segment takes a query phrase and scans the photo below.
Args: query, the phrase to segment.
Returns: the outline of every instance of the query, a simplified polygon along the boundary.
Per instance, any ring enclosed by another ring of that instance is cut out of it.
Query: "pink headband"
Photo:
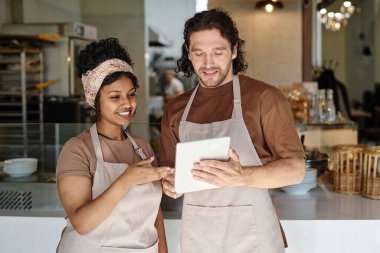
[[[84,89],[85,97],[88,104],[92,107],[94,107],[95,99],[96,96],[105,77],[113,73],[121,71],[122,72],[128,72],[133,73],[132,67],[129,64],[122,60],[114,58],[116,59],[110,59],[103,62],[95,68],[89,71],[82,75],[81,79]]]

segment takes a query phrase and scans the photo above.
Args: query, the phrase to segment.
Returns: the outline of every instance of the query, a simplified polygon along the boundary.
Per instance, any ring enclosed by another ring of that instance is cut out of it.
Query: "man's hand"
[[[233,149],[229,149],[229,160],[225,162],[221,161],[213,160],[203,160],[198,164],[194,165],[192,172],[194,179],[215,185],[222,187],[241,186],[246,185],[246,172],[243,168],[240,163],[239,157]]]
[[[174,199],[176,199],[183,195],[184,194],[179,194],[175,192],[174,187],[174,174],[171,174],[161,180],[164,193],[168,196]]]

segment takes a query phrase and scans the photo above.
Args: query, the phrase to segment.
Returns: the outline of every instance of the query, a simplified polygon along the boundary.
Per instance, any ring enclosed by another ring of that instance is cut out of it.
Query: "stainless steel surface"
[[[56,184],[52,183],[43,183],[39,182],[33,183],[7,182],[3,180],[0,184],[0,216],[21,216],[44,217],[65,217],[65,212],[60,202],[56,188]]]

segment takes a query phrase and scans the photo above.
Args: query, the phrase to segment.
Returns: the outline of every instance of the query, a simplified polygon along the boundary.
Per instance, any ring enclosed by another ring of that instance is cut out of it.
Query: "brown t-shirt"
[[[72,138],[66,142],[61,151],[57,162],[56,173],[57,179],[64,176],[68,175],[87,176],[92,180],[95,174],[96,166],[96,157],[89,129],[85,130],[77,136]],[[111,163],[125,163],[131,165],[141,160],[134,151],[132,144],[128,138],[122,141],[115,141],[102,136],[98,134],[103,155],[104,161]],[[154,152],[148,142],[142,138],[129,133],[135,141],[143,150],[147,157],[154,156]],[[156,166],[157,162],[155,159],[151,165]]]
[[[281,158],[298,157],[304,158],[304,151],[301,143],[294,123],[290,106],[288,102],[280,90],[275,87],[243,75],[239,75],[241,94],[243,117],[252,141],[261,160],[264,164]],[[230,119],[232,114],[233,106],[233,87],[232,81],[217,88],[204,88],[200,86],[195,97],[186,120],[195,123],[208,123]],[[162,166],[174,166],[175,156],[175,147],[177,142],[179,142],[179,124],[186,105],[193,91],[193,89],[173,99],[167,104],[163,116],[161,128],[161,136],[159,164]]]

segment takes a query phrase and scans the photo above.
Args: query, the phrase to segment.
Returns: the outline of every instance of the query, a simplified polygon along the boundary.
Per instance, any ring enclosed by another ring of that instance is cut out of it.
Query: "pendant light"
[[[262,1],[258,1],[255,6],[258,9],[262,9],[269,13],[273,12],[274,9],[280,9],[284,8],[284,6],[282,2],[277,0],[260,0]]]
[[[318,3],[317,7],[318,15],[320,22],[323,23],[326,29],[332,31],[339,31],[342,27],[347,25],[349,20],[352,15],[356,13],[360,13],[361,9],[355,5],[351,3],[352,2],[348,0],[344,1],[340,7],[340,10],[336,12],[332,11],[328,11],[327,8],[335,1],[329,0],[322,0],[322,2]]]

